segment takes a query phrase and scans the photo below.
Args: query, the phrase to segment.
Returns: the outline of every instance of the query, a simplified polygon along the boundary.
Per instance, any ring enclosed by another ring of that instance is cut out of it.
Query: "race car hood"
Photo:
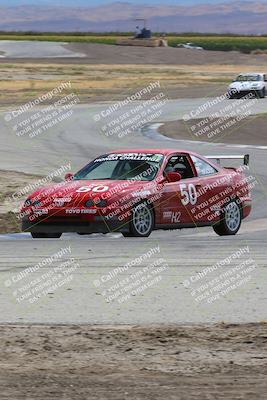
[[[130,193],[134,196],[140,196],[141,198],[152,193],[151,187],[153,182],[147,181],[129,181],[107,180],[78,180],[74,181],[64,182],[56,184],[52,184],[41,188],[31,194],[28,198],[30,205],[45,206],[55,202],[67,206],[71,206],[83,203],[91,199],[100,198],[113,201],[124,196],[125,195]]]

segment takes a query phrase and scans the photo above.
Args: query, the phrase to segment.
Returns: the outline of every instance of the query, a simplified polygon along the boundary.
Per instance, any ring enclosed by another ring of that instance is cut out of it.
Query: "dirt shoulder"
[[[192,140],[218,143],[237,144],[260,146],[267,146],[267,137],[266,133],[267,115],[263,115],[251,116],[239,122],[232,118],[223,119],[223,122],[219,119],[196,119],[186,122],[182,120],[174,121],[165,123],[160,127],[159,132],[164,135],[171,138],[181,140]]]
[[[19,211],[23,203],[31,192],[33,192],[35,186],[40,180],[44,176],[27,174],[19,172],[13,171],[0,170],[0,234],[11,233],[16,233],[21,231],[21,220],[19,217]]]
[[[1,399],[78,399],[110,399],[114,400],[129,399],[227,399],[232,400],[239,399],[258,400],[266,398],[267,346],[266,323],[260,324],[234,325],[223,324],[212,326],[174,326],[134,327],[126,326],[108,327],[86,326],[0,326],[1,367],[0,371]]]

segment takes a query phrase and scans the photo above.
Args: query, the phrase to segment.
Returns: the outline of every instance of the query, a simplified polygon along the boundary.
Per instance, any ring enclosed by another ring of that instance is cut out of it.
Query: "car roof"
[[[264,75],[264,73],[260,72],[250,72],[246,73],[240,73],[239,76],[243,76],[256,75],[254,76],[259,75]]]
[[[147,148],[149,149],[122,149],[109,152],[112,153],[147,153],[158,154],[169,155],[175,153],[180,153],[193,154],[197,154],[192,152],[191,151],[179,149],[153,149]]]

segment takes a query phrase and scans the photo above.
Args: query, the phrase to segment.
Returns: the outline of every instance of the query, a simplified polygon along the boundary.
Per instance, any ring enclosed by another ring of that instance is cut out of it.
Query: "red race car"
[[[249,156],[221,156],[205,157],[191,152],[179,150],[122,150],[99,156],[75,174],[67,174],[64,182],[50,185],[40,189],[31,195],[24,204],[21,211],[23,231],[31,232],[32,238],[59,238],[63,232],[76,232],[80,234],[120,232],[126,237],[147,237],[156,229],[175,229],[211,226],[218,235],[236,235],[242,222],[251,212],[251,199],[250,186],[245,174],[248,168]],[[220,165],[221,159],[242,159],[242,165],[238,168],[227,168]]]

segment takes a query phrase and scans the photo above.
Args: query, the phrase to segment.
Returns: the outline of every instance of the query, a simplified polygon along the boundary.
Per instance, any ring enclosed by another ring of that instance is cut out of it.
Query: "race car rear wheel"
[[[60,238],[62,235],[62,233],[45,233],[41,232],[43,233],[37,232],[31,232],[31,234],[32,238],[36,239],[41,238]]]
[[[151,207],[145,203],[140,203],[134,207],[131,217],[130,226],[129,232],[123,233],[124,237],[148,237],[151,233],[154,227],[155,221],[154,213],[152,207]]]
[[[234,235],[239,231],[241,225],[242,217],[242,212],[240,207],[235,200],[230,202],[224,208],[224,212],[221,219],[219,223],[215,224],[213,227],[214,230],[219,236]]]

